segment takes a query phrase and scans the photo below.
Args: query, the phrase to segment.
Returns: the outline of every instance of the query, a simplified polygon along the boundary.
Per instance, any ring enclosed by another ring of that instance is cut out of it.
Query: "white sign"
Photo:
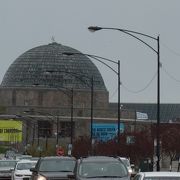
[[[147,120],[148,118],[148,117],[147,113],[136,112],[136,118],[139,120]]]

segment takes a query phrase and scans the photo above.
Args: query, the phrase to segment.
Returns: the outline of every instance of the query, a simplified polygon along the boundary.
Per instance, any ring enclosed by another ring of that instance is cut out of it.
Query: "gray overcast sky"
[[[4,75],[10,64],[20,55],[31,48],[41,45],[47,44],[51,42],[51,36],[55,37],[56,42],[72,47],[84,53],[92,54],[115,60],[121,60],[121,102],[139,102],[156,103],[157,85],[157,81],[156,77],[152,80],[157,71],[157,55],[150,49],[135,39],[120,32],[116,31],[105,30],[94,33],[90,33],[87,29],[89,25],[96,25],[106,27],[112,27],[128,29],[148,34],[156,37],[160,34],[160,54],[162,66],[161,71],[161,103],[180,103],[180,48],[179,44],[180,40],[180,25],[179,21],[180,15],[180,0],[85,0],[0,0],[0,59],[1,63],[0,70],[0,80],[2,81]],[[94,62],[97,66],[101,73],[105,82],[107,88],[110,93],[110,102],[117,102],[117,76],[107,68],[97,62]],[[142,39],[157,49],[157,43],[145,38]]]

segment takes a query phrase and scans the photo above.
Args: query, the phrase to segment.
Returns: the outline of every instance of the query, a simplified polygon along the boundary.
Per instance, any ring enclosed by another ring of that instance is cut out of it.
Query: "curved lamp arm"
[[[152,36],[142,33],[135,31],[125,29],[117,28],[113,28],[101,27],[95,26],[91,26],[87,28],[92,32],[95,32],[96,31],[105,29],[110,30],[115,30],[120,31],[124,33],[129,35],[130,36],[131,36],[144,44],[154,51],[154,52],[158,54],[158,51],[156,50],[151,46],[140,38],[134,35],[135,34],[136,34],[146,37],[150,38],[154,40],[159,41],[158,38],[156,38]]]

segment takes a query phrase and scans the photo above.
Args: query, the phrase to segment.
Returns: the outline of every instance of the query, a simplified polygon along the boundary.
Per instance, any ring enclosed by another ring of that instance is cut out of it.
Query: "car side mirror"
[[[34,168],[30,168],[30,171],[32,172],[36,172],[38,171]]]
[[[14,171],[14,168],[10,168],[10,171]]]
[[[68,174],[68,179],[72,180],[75,179],[75,174]]]

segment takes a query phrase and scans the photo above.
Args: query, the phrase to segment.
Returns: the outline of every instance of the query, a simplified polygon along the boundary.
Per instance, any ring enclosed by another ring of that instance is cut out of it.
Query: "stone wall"
[[[72,98],[72,96],[71,91],[67,90],[66,91],[62,90],[55,89],[29,88],[0,88],[0,105],[1,107],[5,107],[6,111],[5,114],[11,114],[18,113],[22,110],[29,108],[33,108],[54,109],[59,109],[61,110],[61,114],[66,114],[68,108],[69,110],[72,104],[71,102]],[[74,109],[81,109],[81,111],[77,110],[77,114],[81,114],[84,115],[84,110],[92,108],[91,107],[91,91],[89,90],[74,90],[73,95],[73,103]],[[109,95],[107,91],[96,91],[98,90],[94,91],[94,97],[93,108],[107,109],[108,107],[109,100],[108,99],[108,94]]]

